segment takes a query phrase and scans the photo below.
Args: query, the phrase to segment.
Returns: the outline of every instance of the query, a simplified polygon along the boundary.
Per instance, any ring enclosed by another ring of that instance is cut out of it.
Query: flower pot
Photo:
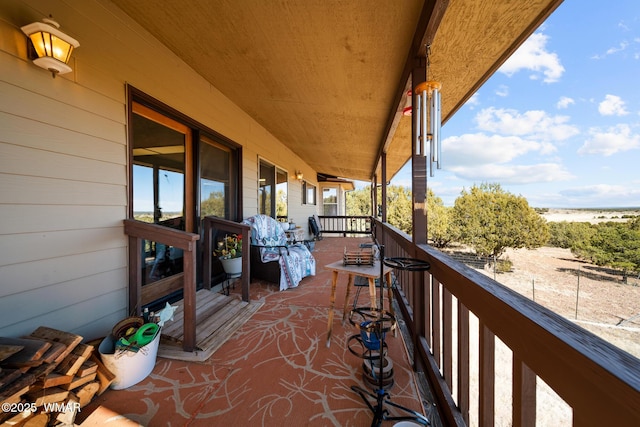
[[[235,258],[225,259],[220,259],[224,270],[228,277],[239,277],[242,272],[242,257]]]

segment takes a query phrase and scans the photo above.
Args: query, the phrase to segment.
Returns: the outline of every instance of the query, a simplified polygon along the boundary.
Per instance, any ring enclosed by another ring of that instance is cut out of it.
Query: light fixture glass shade
[[[50,71],[55,74],[64,74],[73,71],[68,65],[73,49],[79,46],[79,42],[58,29],[59,25],[54,21],[50,19],[44,19],[43,22],[37,22],[22,27],[21,29],[30,39],[38,57],[33,62],[37,65]]]

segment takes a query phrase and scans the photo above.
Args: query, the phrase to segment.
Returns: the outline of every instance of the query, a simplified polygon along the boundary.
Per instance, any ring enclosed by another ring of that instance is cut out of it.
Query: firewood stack
[[[94,396],[99,395],[107,389],[115,377],[101,362],[92,345],[82,343],[82,336],[45,327],[39,327],[28,336],[20,338],[8,338],[0,337],[0,400],[2,407],[0,414],[0,424],[11,426],[17,425],[42,426],[73,426],[77,413],[92,400]]]

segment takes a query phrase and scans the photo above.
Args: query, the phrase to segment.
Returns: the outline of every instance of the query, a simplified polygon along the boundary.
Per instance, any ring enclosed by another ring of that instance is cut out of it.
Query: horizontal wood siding
[[[197,74],[108,0],[65,1],[61,0],[3,0],[0,4],[0,219],[0,336],[18,336],[44,325],[94,337],[107,333],[112,325],[128,314],[128,241],[121,225],[127,211],[128,160],[126,110],[126,84],[131,85],[243,146],[243,205],[245,218],[257,212],[257,157],[266,158],[289,172],[290,214],[297,223],[304,224],[317,207],[301,205],[300,184],[294,177],[295,170],[302,170],[306,178],[316,185],[315,173],[292,152]],[[62,29],[80,42],[80,47],[73,52],[71,73],[52,78],[50,73],[33,65],[26,57],[26,38],[19,27],[51,14],[61,23]]]

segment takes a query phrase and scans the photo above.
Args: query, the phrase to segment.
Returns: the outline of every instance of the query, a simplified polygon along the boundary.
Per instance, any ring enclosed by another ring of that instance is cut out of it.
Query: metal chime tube
[[[437,169],[441,169],[441,95],[439,89],[434,89],[434,97],[436,98],[435,107],[436,111],[435,124],[437,137],[436,142],[437,162],[436,160]]]
[[[440,155],[441,149],[440,126],[440,93],[436,85],[434,85],[430,95],[430,113],[429,134],[431,135],[430,154],[430,160],[431,176],[433,176],[434,163],[439,170],[441,168]]]
[[[441,169],[441,114],[440,83],[433,81],[427,81],[418,85],[415,90],[417,97],[417,110],[416,112],[417,120],[414,124],[416,127],[416,155],[429,156],[430,176],[434,176],[434,166]],[[427,153],[427,139],[429,143],[429,153]]]
[[[422,142],[422,156],[427,156],[427,144],[429,137],[428,127],[429,113],[429,105],[428,92],[424,88],[421,95],[422,103],[422,111],[421,116],[422,122],[421,126]]]

